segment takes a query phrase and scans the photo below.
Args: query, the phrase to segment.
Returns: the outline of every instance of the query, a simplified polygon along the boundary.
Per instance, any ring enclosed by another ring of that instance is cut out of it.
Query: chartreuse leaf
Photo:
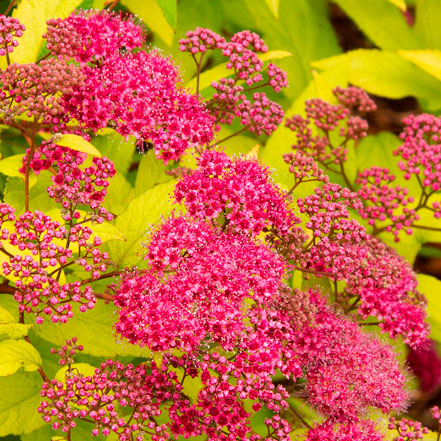
[[[427,49],[436,49],[441,50],[441,29],[439,25],[441,21],[441,2],[438,0],[417,0],[416,5],[416,18],[414,28],[415,32],[422,43],[422,48]]]
[[[103,206],[107,209],[113,214],[118,215],[122,213],[126,208],[130,202],[135,196],[135,192],[133,188],[123,174],[117,172],[114,177],[110,180],[110,184],[107,188],[107,194]]]
[[[11,54],[11,61],[17,63],[28,63],[36,61],[43,41],[42,35],[46,32],[47,27],[46,23],[49,18],[66,18],[74,9],[80,5],[81,0],[23,0],[17,6],[12,15],[25,25],[26,29],[19,41],[19,45],[14,50]]]
[[[415,96],[427,110],[436,110],[441,108],[441,82],[398,54],[390,51],[366,50],[356,50],[345,54],[312,63],[313,67],[323,70],[340,68],[342,76],[342,81],[347,81],[354,85],[362,88],[370,93],[394,99],[409,96]]]
[[[111,129],[103,129],[99,136],[94,137],[91,142],[102,155],[103,156],[109,158],[113,163],[115,168],[119,173],[126,174],[130,167],[135,149],[135,138],[131,137],[126,141],[122,135]]]
[[[421,69],[437,79],[441,80],[441,50],[427,50],[409,51],[401,50],[397,52],[403,57],[413,63]]]
[[[21,435],[30,433],[35,430],[41,427],[45,424],[42,419],[40,414],[35,412],[41,401],[40,393],[42,382],[40,375],[35,372],[20,372],[13,375],[5,377],[0,377],[0,389],[2,393],[2,398],[0,401],[0,436],[5,436],[9,434]]]
[[[156,34],[169,46],[171,46],[174,38],[174,31],[168,22],[159,4],[158,0],[122,0],[121,4],[129,9],[134,14],[140,17],[151,30]]]
[[[379,47],[390,50],[405,49],[415,49],[422,48],[419,40],[412,27],[407,24],[406,19],[400,9],[405,10],[406,6],[404,0],[370,0],[367,2],[361,2],[357,0],[336,0],[335,2],[343,9],[346,14],[352,18],[369,39]],[[397,6],[401,7],[398,10]]]
[[[407,6],[405,0],[386,0],[390,3],[394,5],[400,9],[400,10],[405,11],[407,10]]]
[[[0,173],[5,174],[3,175],[14,177],[18,177],[22,179],[24,178],[24,174],[18,171],[23,165],[23,155],[13,155],[0,160]]]
[[[54,141],[54,143],[60,146],[67,147],[73,150],[89,154],[93,156],[100,157],[102,156],[100,152],[89,142],[82,137],[78,135],[72,134],[63,134],[59,140]]]
[[[279,18],[279,0],[265,0],[274,17],[277,19]]]
[[[55,201],[48,196],[47,188],[53,184],[50,178],[50,173],[47,171],[42,171],[37,177],[35,185],[30,190],[30,210],[36,210],[47,211],[60,206]],[[23,213],[25,208],[24,199],[24,183],[23,179],[15,177],[8,177],[4,194],[4,202],[10,205],[16,209],[16,215],[19,215]]]
[[[135,185],[135,192],[136,196],[140,196],[148,190],[156,185],[167,182],[173,179],[173,178],[165,173],[167,167],[160,161],[156,158],[154,152],[151,150],[145,153],[140,162]]]
[[[245,0],[249,15],[254,19],[256,28],[263,37],[270,50],[282,49],[291,53],[292,56],[278,60],[277,64],[287,72],[289,87],[282,92],[293,102],[312,79],[312,75],[309,63],[314,60],[325,58],[341,52],[335,33],[329,21],[327,3],[320,0],[279,0],[279,19],[275,18],[265,1]]]
[[[0,336],[4,334],[8,335],[11,339],[21,338],[28,334],[28,332],[32,325],[26,324],[17,323],[12,314],[4,308],[0,306]]]
[[[126,237],[127,241],[123,243],[109,242],[110,258],[120,265],[127,266],[131,266],[138,263],[143,259],[137,254],[140,250],[140,245],[149,227],[160,221],[162,216],[166,217],[171,212],[172,206],[172,198],[171,194],[174,188],[175,182],[174,181],[167,183],[158,185],[132,200],[124,212],[117,217],[115,224],[116,228]]]
[[[158,0],[158,3],[162,11],[164,16],[169,24],[174,30],[176,29],[177,15],[177,0]]]
[[[22,367],[27,372],[31,372],[40,368],[42,364],[41,358],[37,350],[29,343],[24,340],[15,340],[12,339],[8,340],[4,340],[0,342],[0,376],[8,376],[13,374]]]
[[[77,305],[72,305],[74,316],[61,326],[50,322],[49,320],[45,320],[43,324],[34,327],[33,330],[39,337],[56,345],[63,345],[65,341],[74,335],[84,347],[83,353],[93,355],[99,357],[114,357],[117,355],[130,355],[142,357],[151,357],[151,353],[148,349],[122,342],[117,342],[113,329],[114,322],[117,318],[115,305],[111,304],[106,304],[102,302],[97,302],[94,308],[84,313],[80,312]]]
[[[441,304],[440,300],[441,296],[441,281],[432,276],[421,274],[417,274],[417,278],[419,283],[418,289],[426,298],[428,302],[427,309],[428,321],[431,327],[431,337],[441,343]]]

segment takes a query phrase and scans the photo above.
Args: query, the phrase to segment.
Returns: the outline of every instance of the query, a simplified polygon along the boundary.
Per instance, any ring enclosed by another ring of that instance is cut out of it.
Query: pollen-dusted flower
[[[141,25],[136,23],[133,16],[106,10],[88,10],[74,13],[65,19],[51,19],[47,21],[48,28],[43,37],[47,39],[47,47],[53,56],[72,58],[79,62],[98,62],[121,51],[129,51],[142,46],[145,42],[145,30]]]
[[[223,221],[227,230],[239,232],[245,234],[257,235],[265,228],[276,228],[284,234],[299,220],[290,209],[284,195],[272,180],[269,169],[255,160],[242,157],[230,158],[225,154],[217,151],[206,151],[198,161],[198,167],[191,175],[183,177],[178,183],[175,190],[175,197],[178,202],[183,201],[190,215],[198,219],[220,219],[224,217]]]

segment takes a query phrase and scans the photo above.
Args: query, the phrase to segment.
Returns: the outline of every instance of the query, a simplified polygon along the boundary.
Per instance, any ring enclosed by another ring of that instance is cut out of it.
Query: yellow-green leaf
[[[407,10],[407,6],[405,2],[405,0],[386,0],[390,3],[394,5],[400,9],[400,10],[405,11]]]
[[[118,228],[108,222],[104,222],[106,223],[92,225],[93,234],[97,236],[101,239],[103,243],[116,240],[121,241],[126,241],[125,237]]]
[[[21,338],[28,334],[29,329],[34,325],[26,324],[16,323],[16,321],[10,312],[0,306],[0,335],[4,334],[8,335],[12,339]]]
[[[174,31],[165,17],[157,0],[122,0],[121,3],[133,13],[139,16],[152,31],[152,32],[156,34],[169,46],[171,46],[175,35]]]
[[[11,339],[0,342],[0,376],[6,376],[14,374],[19,369],[23,367],[25,371],[29,372],[37,370],[42,364],[41,358],[37,350],[29,343],[24,340],[13,340]]]
[[[80,136],[72,134],[64,134],[60,139],[53,142],[57,145],[67,147],[73,150],[89,154],[93,156],[100,157],[102,156],[100,152],[89,142]]]
[[[283,50],[273,50],[275,51],[270,51],[263,54],[259,54],[258,56],[263,62],[277,59],[281,59],[292,56],[293,55],[291,52]]]
[[[409,51],[401,50],[397,52],[404,58],[410,61],[416,65],[421,69],[437,79],[441,80],[441,50],[423,50]]]
[[[46,32],[47,28],[46,23],[48,19],[55,18],[65,18],[76,8],[80,5],[81,0],[22,0],[13,12],[13,16],[25,25],[26,29],[23,35],[19,40],[19,45],[15,48],[11,55],[11,61],[18,63],[30,63],[36,61],[43,41],[42,35]]]
[[[20,155],[15,155],[7,157],[1,160],[0,161],[0,173],[1,173],[7,176],[12,176],[17,177],[24,178],[24,174],[18,171],[23,165],[23,155],[19,154]]]
[[[271,11],[271,12],[276,19],[280,18],[279,17],[279,0],[265,0],[266,2],[266,3]]]

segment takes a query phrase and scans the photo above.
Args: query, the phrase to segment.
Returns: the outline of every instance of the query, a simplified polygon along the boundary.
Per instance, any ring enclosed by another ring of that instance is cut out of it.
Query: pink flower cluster
[[[121,51],[129,51],[143,46],[145,42],[145,31],[139,24],[135,23],[134,17],[130,15],[124,16],[120,13],[105,10],[101,11],[89,10],[74,14],[63,20],[58,18],[47,20],[48,31],[43,36],[47,41],[47,47],[53,56],[71,58],[78,62],[85,63],[91,62],[98,63]]]
[[[368,219],[368,224],[378,228],[378,223],[387,221],[388,225],[384,227],[386,232],[391,232],[395,237],[395,241],[399,241],[398,235],[402,229],[408,234],[412,234],[412,224],[420,218],[415,209],[407,207],[412,205],[414,201],[413,196],[410,196],[407,188],[399,186],[392,187],[390,184],[395,180],[395,176],[390,173],[388,169],[379,167],[371,167],[359,173],[355,182],[361,186],[357,192],[358,196],[364,201],[368,202],[361,207],[358,211],[364,219]]]
[[[165,351],[175,348],[192,352],[208,338],[227,350],[232,350],[240,339],[244,331],[244,302],[247,297],[258,303],[266,302],[274,296],[279,288],[284,270],[281,260],[264,246],[255,244],[243,237],[217,232],[204,223],[193,223],[179,217],[170,219],[153,235],[147,256],[149,264],[156,272],[149,271],[124,277],[114,302],[119,307],[119,320],[116,324],[116,330],[133,344],[147,346],[155,351]]]
[[[26,212],[15,220],[12,227],[2,229],[2,237],[4,241],[2,251],[8,258],[2,265],[3,273],[16,279],[14,299],[19,303],[19,313],[32,313],[36,315],[36,323],[43,323],[43,316],[49,316],[52,322],[65,322],[73,316],[71,301],[79,303],[82,312],[93,308],[96,300],[90,286],[82,287],[81,282],[61,283],[60,279],[63,269],[75,263],[96,278],[107,269],[108,253],[103,253],[97,248],[102,244],[98,236],[91,240],[92,230],[86,226],[78,224],[73,226],[68,230],[38,210],[34,212]],[[5,205],[1,208],[12,222],[13,210]],[[72,247],[78,250],[74,255]]]
[[[441,119],[429,114],[422,114],[416,116],[412,115],[403,119],[405,126],[404,130],[400,136],[404,143],[393,153],[402,158],[397,164],[404,173],[404,179],[411,179],[412,176],[416,176],[421,186],[425,197],[424,201],[427,205],[430,196],[441,189]],[[441,207],[439,201],[434,201],[431,206],[426,206],[433,211],[436,218],[441,218]]]
[[[13,52],[14,48],[18,46],[18,42],[16,39],[17,37],[21,37],[26,29],[24,25],[19,22],[16,18],[11,17],[0,14],[0,56],[5,56],[8,52],[8,54]]]
[[[247,234],[257,235],[264,229],[274,228],[285,233],[299,220],[290,209],[284,195],[271,179],[269,169],[260,164],[256,160],[239,157],[231,159],[226,154],[215,151],[207,151],[198,160],[198,167],[191,175],[185,176],[176,184],[175,195],[177,202],[183,201],[190,215],[198,219],[218,219],[228,231],[235,231]]]
[[[191,94],[182,87],[180,75],[170,59],[153,50],[149,52],[140,49],[145,42],[145,32],[141,25],[134,22],[133,18],[107,11],[87,11],[62,19],[49,20],[47,33],[48,47],[54,56],[72,58],[80,63],[80,71],[85,81],[63,95],[62,100],[69,118],[77,120],[82,128],[96,130],[106,127],[113,128],[126,137],[133,135],[141,142],[148,141],[153,143],[156,155],[166,163],[171,160],[177,160],[187,148],[194,146],[203,147],[213,139],[213,119],[198,96]]]
[[[244,128],[259,135],[263,133],[269,135],[276,129],[283,119],[284,113],[280,105],[269,100],[264,92],[254,92],[251,96],[247,91],[255,90],[268,85],[278,92],[288,86],[286,74],[277,66],[270,62],[265,68],[263,61],[259,58],[258,53],[266,53],[268,49],[263,40],[255,33],[248,31],[242,31],[234,34],[229,42],[219,35],[208,29],[198,28],[196,30],[187,32],[185,39],[180,40],[180,50],[191,53],[198,66],[198,76],[202,64],[202,60],[207,50],[219,49],[228,60],[226,67],[234,71],[234,78],[223,78],[212,83],[214,90],[213,97],[208,102],[208,107],[215,119],[217,124],[231,124],[237,119]],[[249,89],[238,83],[245,82]],[[264,73],[266,69],[267,81],[264,81]],[[195,57],[200,52],[199,58]]]
[[[112,127],[124,136],[132,135],[141,140],[150,140],[154,145],[156,156],[166,162],[179,159],[185,150],[192,146],[203,146],[210,142],[213,136],[213,120],[197,96],[190,94],[180,86],[179,72],[169,59],[154,51],[148,53],[140,51],[135,53],[114,54],[105,58],[99,66],[83,66],[82,71],[86,78],[83,87],[76,88],[72,94],[65,95],[66,106],[71,116],[76,119],[85,127],[95,130],[104,127]],[[93,89],[93,96],[89,93]]]
[[[304,268],[312,268],[317,272],[337,281],[345,280],[346,284],[345,292],[355,297],[358,313],[364,318],[371,315],[377,317],[381,322],[379,326],[393,337],[400,335],[405,336],[405,342],[415,347],[425,342],[428,335],[428,329],[425,323],[425,306],[424,299],[417,290],[417,281],[410,265],[393,250],[367,234],[364,228],[350,217],[349,208],[360,210],[361,203],[356,194],[342,188],[337,184],[326,184],[316,189],[316,193],[298,201],[300,211],[306,213],[310,220],[304,225],[312,231],[313,241],[300,258],[300,265]]]
[[[72,93],[75,88],[81,86],[85,78],[79,68],[73,64],[68,63],[63,59],[47,59],[38,64],[33,63],[25,64],[11,64],[0,74],[0,80],[2,87],[0,94],[0,104],[2,113],[9,119],[24,113],[29,117],[33,117],[45,124],[50,124],[63,128],[68,120],[65,110],[63,95]]]
[[[363,90],[353,87],[349,87],[345,89],[338,87],[332,91],[340,103],[333,105],[321,99],[313,99],[305,102],[306,118],[296,115],[286,120],[286,126],[296,133],[296,143],[292,146],[295,150],[300,151],[311,157],[326,169],[338,174],[343,174],[341,167],[347,159],[350,141],[356,142],[367,135],[368,126],[367,121],[360,115],[376,110],[376,105]],[[330,133],[338,130],[340,141],[331,140]]]

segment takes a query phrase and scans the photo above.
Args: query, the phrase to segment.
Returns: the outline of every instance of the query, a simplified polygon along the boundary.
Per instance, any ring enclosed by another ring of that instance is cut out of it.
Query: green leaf
[[[111,241],[124,241],[126,240],[123,234],[113,225],[107,222],[100,224],[95,224],[91,227],[93,231],[93,235],[98,236],[102,241],[104,243]]]
[[[387,0],[388,2],[392,4],[398,8],[402,11],[406,11],[407,10],[407,6],[405,0]]]
[[[279,0],[265,0],[265,1],[272,13],[275,18],[278,19],[279,17]]]
[[[82,137],[78,135],[70,134],[63,134],[61,138],[54,142],[55,144],[60,146],[67,147],[73,150],[89,154],[96,157],[102,157],[101,153],[89,142]]]
[[[12,15],[25,25],[26,29],[19,41],[19,45],[14,50],[11,54],[11,61],[17,63],[28,63],[36,61],[43,41],[42,35],[46,32],[47,28],[46,21],[51,18],[66,18],[81,2],[81,0],[22,0],[14,10]]]
[[[156,34],[169,46],[171,46],[174,38],[174,31],[165,17],[157,0],[121,0],[121,4],[129,9],[134,14],[138,15],[152,31]]]
[[[83,353],[93,355],[97,357],[114,357],[117,355],[131,355],[139,357],[150,357],[151,353],[148,349],[122,342],[117,342],[113,329],[113,325],[116,318],[116,307],[112,304],[105,304],[104,302],[98,301],[94,308],[84,313],[80,312],[77,305],[72,306],[74,315],[66,324],[55,324],[47,320],[42,324],[34,327],[34,331],[39,337],[56,345],[62,346],[66,340],[72,338],[73,335],[77,337],[80,344],[84,346]]]
[[[28,334],[29,329],[34,325],[28,325],[17,323],[14,318],[12,314],[4,308],[0,306],[0,335],[5,334],[9,336],[10,338],[14,339],[21,338]]]
[[[356,50],[349,53],[312,63],[314,67],[322,70],[339,68],[342,75],[342,81],[347,81],[356,86],[360,87],[373,94],[390,98],[403,98],[407,96],[414,96],[420,100],[427,110],[435,110],[441,108],[441,82],[417,67],[412,63],[394,52],[374,50]]]
[[[127,173],[132,162],[135,149],[135,138],[131,136],[127,142],[124,137],[115,131],[110,129],[105,134],[94,137],[91,142],[101,154],[101,155],[110,159],[114,164],[115,169],[121,174],[125,174]]]
[[[176,29],[177,15],[177,0],[158,0],[158,3],[162,11],[164,16],[169,24],[174,30]]]
[[[404,58],[412,62],[421,69],[437,79],[437,80],[441,80],[441,50],[430,50],[408,51],[401,50],[397,52]]]
[[[431,337],[441,343],[441,281],[431,276],[423,274],[417,274],[417,278],[419,283],[418,290],[424,294],[428,302],[427,307],[428,321],[431,327]]]
[[[50,173],[47,171],[42,171],[37,177],[35,185],[30,190],[30,211],[35,210],[48,211],[54,208],[60,208],[60,206],[52,199],[48,196],[47,188],[53,184],[50,178]],[[9,177],[7,180],[4,197],[4,202],[14,207],[17,215],[22,214],[24,211],[25,206],[24,201],[24,181],[16,177]]]
[[[284,90],[284,94],[292,101],[300,94],[312,79],[312,74],[309,62],[341,53],[334,30],[330,24],[327,3],[322,0],[279,0],[279,19],[275,18],[265,2],[252,0],[245,0],[248,12],[255,22],[255,27],[263,37],[268,47],[271,51],[279,49],[290,52],[292,56],[278,60],[278,65],[288,73],[289,88]]]
[[[124,211],[128,205],[135,195],[135,191],[134,190],[123,174],[117,172],[114,177],[110,180],[110,184],[107,188],[107,194],[103,206],[107,209],[113,214],[118,215]]]
[[[334,0],[344,11],[359,27],[375,45],[384,49],[394,50],[401,49],[416,49],[421,48],[421,44],[412,27],[408,25],[403,14],[397,7],[399,3],[402,9],[407,9],[404,0],[370,0],[366,2],[361,2],[358,0]]]
[[[24,180],[24,174],[18,171],[23,165],[23,155],[15,155],[7,157],[1,160],[0,161],[0,173],[5,174],[3,175],[14,177],[18,177]]]
[[[160,161],[156,158],[154,152],[150,150],[151,151],[146,152],[142,158],[139,165],[135,186],[135,192],[136,196],[140,196],[148,190],[156,185],[168,182],[174,178],[164,173],[168,168]]]
[[[441,2],[438,0],[417,0],[416,9],[416,18],[414,26],[414,31],[421,41],[422,45],[421,48],[434,49],[441,50],[441,30],[439,24],[441,21]]]
[[[41,378],[38,373],[34,372],[30,373],[20,372],[7,377],[0,377],[0,389],[2,392],[2,398],[0,401],[0,436],[11,434],[21,435],[22,434],[28,434],[41,427],[45,424],[40,415],[36,411],[42,399],[40,393],[42,382]]]
[[[172,198],[171,194],[176,182],[172,182],[158,185],[132,200],[125,211],[117,217],[115,225],[127,239],[128,242],[115,244],[114,242],[109,242],[110,258],[121,266],[130,266],[135,265],[141,261],[142,257],[138,255],[141,243],[149,227],[160,221],[162,216],[167,217],[172,208]]]
[[[41,358],[37,350],[29,343],[24,340],[14,340],[4,340],[0,342],[0,376],[8,376],[14,374],[19,368],[23,367],[26,372],[31,372],[40,368],[42,364]]]

